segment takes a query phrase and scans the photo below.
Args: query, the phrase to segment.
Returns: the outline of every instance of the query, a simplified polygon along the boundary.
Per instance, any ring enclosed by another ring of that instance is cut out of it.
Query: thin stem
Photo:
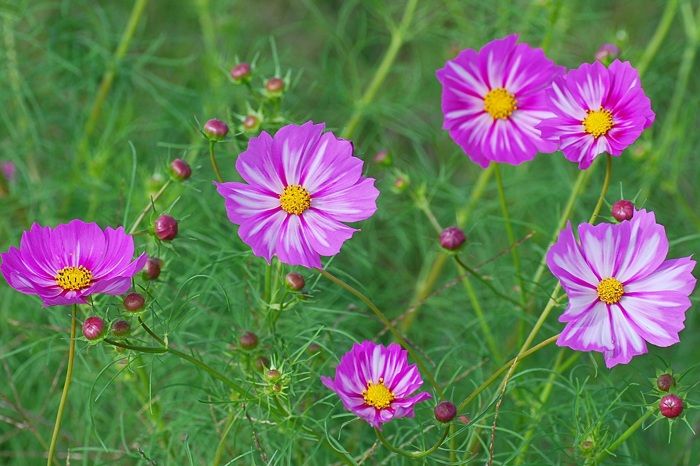
[[[607,154],[606,161],[606,168],[605,175],[601,191],[594,209],[592,213],[588,223],[593,224],[596,220],[604,202],[609,186],[611,178],[612,172],[612,156]]]
[[[151,209],[155,203],[162,195],[172,182],[173,181],[169,179],[160,189],[152,198],[151,196],[150,202],[146,205],[132,225],[127,234],[133,234],[138,228],[140,224],[144,218]]]
[[[47,458],[47,466],[49,466],[53,463],[59,434],[65,408],[72,379],[74,363],[77,320],[77,305],[73,305],[71,317],[71,325],[69,347],[68,360],[64,384],[55,421]]]
[[[422,374],[427,378],[429,382],[440,396],[442,397],[443,391],[436,381],[431,371],[429,371],[426,365],[420,356],[384,314],[367,296],[344,281],[336,277],[325,269],[317,269],[320,274],[330,281],[354,295],[367,305],[383,325],[391,332],[394,337],[409,353],[418,365]]]
[[[489,376],[482,384],[472,391],[458,407],[458,411],[464,410],[469,404],[472,401],[489,386],[504,372],[514,365],[518,360],[521,361],[543,348],[549,345],[557,340],[560,334],[558,334],[546,339],[513,358],[506,363]]]
[[[497,184],[499,198],[499,202],[503,218],[511,254],[516,277],[520,290],[521,302],[523,306],[526,301],[526,292],[521,269],[521,264],[519,252],[517,245],[517,241],[513,229],[508,208],[506,196],[499,164],[495,164],[494,172]]]
[[[484,312],[468,277],[464,275],[462,281],[482,331],[486,340],[487,345],[490,351],[498,362],[501,362],[502,358],[501,352],[494,338],[489,325],[485,318]]]
[[[210,161],[214,172],[216,177],[219,182],[224,182],[216,159],[214,147],[217,142],[212,140],[209,143],[209,149]]]
[[[167,344],[164,339],[163,339],[149,328],[145,322],[144,322],[140,316],[139,315],[138,320],[138,321],[147,333],[159,343],[165,347],[167,346]]]
[[[637,63],[637,69],[640,76],[644,75],[651,62],[656,55],[664,39],[669,31],[678,7],[678,0],[668,0],[666,3],[666,7],[659,22],[656,29],[643,54]]]
[[[634,433],[640,428],[643,424],[654,412],[654,408],[650,408],[608,447],[597,455],[595,459],[596,464],[604,459],[608,455],[610,454],[621,445]]]
[[[398,28],[392,31],[390,44],[370,83],[362,96],[357,102],[355,109],[344,129],[341,134],[342,138],[351,138],[365,113],[368,106],[373,100],[380,87],[385,80],[394,62],[399,51],[404,43],[414,15],[419,0],[408,0],[401,20]]]
[[[225,442],[228,436],[228,435],[234,424],[236,419],[236,413],[232,410],[229,414],[227,418],[227,422],[216,449],[214,458],[212,462],[212,466],[218,466],[221,462],[222,457],[225,449]]]
[[[473,276],[479,281],[490,289],[494,294],[516,306],[521,308],[524,306],[520,302],[504,294],[494,287],[494,285],[488,280],[487,280],[476,271],[463,262],[458,255],[454,255],[455,262],[462,268],[467,272]]]
[[[409,458],[417,459],[426,457],[435,452],[442,444],[446,438],[450,430],[449,424],[444,430],[442,435],[436,443],[430,448],[426,450],[410,452],[391,445],[383,435],[379,429],[375,429],[376,436],[386,448],[393,452]]]

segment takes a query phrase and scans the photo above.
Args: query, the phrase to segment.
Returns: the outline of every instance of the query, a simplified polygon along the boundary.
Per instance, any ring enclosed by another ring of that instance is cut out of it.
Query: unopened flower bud
[[[258,344],[258,339],[257,335],[249,331],[240,336],[239,341],[240,345],[243,349],[250,350],[256,348]]]
[[[614,44],[606,43],[602,44],[595,54],[595,59],[607,65],[620,55],[620,51],[619,47]]]
[[[619,200],[612,205],[611,212],[612,216],[619,222],[629,220],[633,217],[634,213],[634,205],[631,201],[627,200]]]
[[[265,373],[266,378],[270,381],[275,381],[279,380],[282,374],[277,370],[275,369],[270,369]]]
[[[595,446],[595,442],[591,436],[590,436],[585,439],[579,444],[579,447],[581,451],[584,455],[587,455],[594,451]]]
[[[250,80],[252,74],[250,65],[246,62],[235,65],[230,71],[230,75],[234,82],[234,83],[238,84],[246,82]]]
[[[316,343],[312,343],[308,345],[307,349],[308,353],[312,355],[315,354],[320,353],[322,349],[321,346]]]
[[[189,179],[192,173],[192,170],[189,164],[185,161],[181,159],[176,159],[171,162],[171,171],[174,177],[179,180],[183,181]]]
[[[277,97],[281,96],[284,91],[285,87],[285,83],[283,79],[276,77],[274,77],[267,80],[265,84],[265,88],[266,94],[270,97]]]
[[[178,232],[178,222],[171,216],[163,214],[157,218],[154,224],[154,231],[157,238],[163,241],[171,241],[177,236]]]
[[[260,127],[261,122],[259,118],[255,115],[249,114],[244,119],[242,123],[243,130],[247,132],[253,132],[257,131]]]
[[[661,398],[659,404],[659,408],[662,415],[668,418],[676,418],[682,413],[684,406],[683,402],[681,398],[674,394],[668,394]]]
[[[161,259],[152,257],[148,257],[145,265],[143,271],[143,277],[147,280],[154,280],[158,278],[161,272],[161,269],[163,265],[163,261]]]
[[[390,153],[386,150],[381,150],[374,155],[373,160],[376,164],[384,166],[391,166],[392,162],[392,158]]]
[[[439,240],[442,248],[452,251],[458,250],[464,243],[466,239],[464,232],[459,228],[455,226],[451,226],[444,229],[440,234]]]
[[[410,179],[406,176],[402,175],[398,175],[394,180],[392,187],[392,190],[396,193],[403,193],[410,185]]]
[[[261,356],[257,358],[255,362],[255,366],[257,370],[262,371],[267,370],[270,365],[270,361],[267,357]]]
[[[287,287],[291,290],[297,291],[301,291],[305,285],[305,281],[304,277],[300,274],[295,272],[291,272],[286,275],[285,279],[285,283]]]
[[[657,378],[657,388],[661,391],[667,392],[675,385],[675,381],[674,377],[670,374],[664,373]]]
[[[94,341],[99,339],[104,336],[105,332],[105,323],[103,319],[99,317],[95,316],[91,316],[86,319],[83,323],[82,327],[82,331],[85,338],[90,341]]]
[[[205,124],[203,130],[204,134],[211,140],[215,141],[219,141],[225,138],[228,133],[229,129],[227,125],[222,121],[218,119],[209,119]]]
[[[115,337],[122,338],[130,335],[131,327],[128,321],[124,320],[117,320],[111,324],[111,334]]]
[[[129,312],[139,312],[143,310],[145,306],[145,299],[140,293],[132,292],[125,296],[123,300],[123,305],[125,309]]]
[[[434,412],[435,417],[439,422],[446,423],[452,421],[455,417],[457,413],[456,407],[452,402],[448,401],[442,401],[435,407]]]

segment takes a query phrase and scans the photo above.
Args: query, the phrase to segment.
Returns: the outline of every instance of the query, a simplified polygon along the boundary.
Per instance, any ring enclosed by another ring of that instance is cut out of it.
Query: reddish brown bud
[[[265,90],[268,95],[273,97],[277,97],[281,95],[284,91],[285,87],[285,83],[283,79],[276,77],[274,77],[267,80],[265,84]]]
[[[266,378],[271,381],[275,381],[279,379],[282,375],[278,370],[274,369],[271,369],[266,372]]]
[[[174,177],[179,180],[183,181],[189,178],[192,174],[192,170],[189,164],[185,161],[181,159],[176,159],[171,162],[171,171]]]
[[[249,350],[256,348],[258,344],[258,339],[257,335],[249,331],[240,336],[239,341],[240,346],[244,349]]]
[[[659,404],[659,408],[662,415],[668,418],[675,418],[679,416],[682,412],[684,408],[683,400],[674,394],[668,394],[661,398]]]
[[[126,310],[130,312],[139,312],[143,310],[145,306],[145,299],[140,293],[133,292],[125,296],[123,300],[123,305]]]
[[[619,222],[626,220],[630,220],[634,213],[634,205],[631,201],[627,200],[619,200],[612,205],[611,212],[612,216]]]
[[[99,317],[95,316],[91,316],[86,319],[83,323],[82,327],[82,331],[85,338],[90,341],[94,341],[99,339],[104,336],[105,330],[105,323],[103,319]]]
[[[229,129],[225,122],[218,119],[209,119],[205,124],[203,130],[204,134],[211,140],[215,141],[219,141],[225,138],[228,133]]]
[[[458,250],[464,243],[466,239],[464,232],[459,228],[455,226],[451,226],[444,229],[440,234],[440,245],[445,249],[452,251]]]
[[[177,236],[178,232],[178,223],[176,219],[171,216],[163,214],[157,218],[154,224],[154,230],[156,237],[163,241],[171,241]]]
[[[452,402],[446,401],[442,401],[435,407],[434,412],[435,417],[439,422],[446,423],[451,421],[455,418],[457,411],[455,406]]]
[[[111,334],[116,337],[121,338],[125,337],[129,335],[131,331],[131,327],[128,321],[124,320],[118,320],[113,322],[111,326]]]
[[[286,275],[285,279],[285,283],[287,287],[291,290],[297,291],[301,291],[305,285],[305,281],[304,277],[300,274],[295,272],[291,272]]]
[[[657,378],[657,388],[661,391],[667,392],[675,385],[675,381],[674,377],[670,374],[664,373]]]
[[[251,66],[247,63],[239,63],[233,67],[230,71],[230,75],[235,83],[239,83],[249,81],[252,73],[251,70]]]
[[[158,278],[161,272],[161,269],[163,265],[163,261],[159,258],[149,257],[147,260],[143,270],[143,275],[145,279],[150,280],[154,280]]]

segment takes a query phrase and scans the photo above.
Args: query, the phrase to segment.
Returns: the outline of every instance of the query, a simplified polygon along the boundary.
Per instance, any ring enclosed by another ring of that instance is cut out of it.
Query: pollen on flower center
[[[597,292],[599,299],[607,304],[614,304],[619,302],[624,293],[623,284],[615,278],[609,277],[601,280],[597,287]]]
[[[507,119],[517,108],[517,102],[514,95],[509,92],[504,88],[496,88],[489,91],[484,98],[484,109],[493,119]]]
[[[395,399],[395,395],[384,385],[383,378],[379,378],[377,385],[370,381],[367,384],[367,388],[362,393],[365,403],[378,409],[388,408],[393,400]]]
[[[279,197],[280,201],[280,207],[286,212],[290,214],[300,215],[311,206],[311,195],[305,188],[299,185],[290,185],[285,187]]]
[[[73,267],[75,266],[70,266],[60,269],[56,274],[55,279],[58,286],[67,291],[77,291],[88,287],[92,284],[93,277],[92,273],[86,268],[83,266]]]
[[[582,122],[585,132],[590,134],[595,138],[606,134],[613,126],[613,120],[611,111],[601,107],[599,110],[588,110],[587,115]]]

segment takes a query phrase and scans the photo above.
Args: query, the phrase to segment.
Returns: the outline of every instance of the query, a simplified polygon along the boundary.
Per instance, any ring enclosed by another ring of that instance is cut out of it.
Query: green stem
[[[476,271],[463,262],[458,255],[454,255],[454,258],[457,264],[467,272],[473,276],[479,281],[491,290],[494,294],[516,306],[521,308],[524,306],[520,302],[504,294],[497,289],[495,287],[489,280],[487,280]]]
[[[410,452],[392,445],[388,442],[379,429],[375,429],[376,436],[386,448],[393,452],[409,458],[417,459],[426,457],[435,452],[442,444],[446,438],[450,430],[449,424],[444,430],[442,435],[436,443],[430,448],[426,450]]]
[[[654,412],[654,408],[650,408],[608,447],[597,455],[595,459],[596,464],[603,460],[606,456],[610,454],[616,449],[624,443],[629,437],[639,429],[648,418],[652,416]]]
[[[209,149],[210,161],[214,172],[216,177],[219,182],[224,182],[216,159],[214,147],[217,142],[212,140],[209,143]]]
[[[167,346],[167,344],[164,339],[163,339],[149,328],[139,315],[138,320],[138,321],[147,333],[159,343],[165,347]]]
[[[127,24],[114,55],[103,76],[91,108],[90,113],[83,130],[83,135],[79,147],[79,153],[82,157],[86,157],[88,148],[89,138],[94,131],[104,103],[110,91],[115,78],[118,67],[129,48],[132,39],[148,0],[136,0],[133,7]]]
[[[355,109],[340,136],[347,139],[351,138],[365,113],[367,108],[374,98],[380,87],[385,80],[394,62],[399,51],[404,43],[412,21],[419,0],[408,0],[399,27],[392,31],[390,44],[382,60],[373,77],[361,98],[357,102]]]
[[[504,372],[514,365],[516,362],[521,361],[543,348],[558,340],[559,334],[557,334],[544,340],[536,345],[523,352],[503,365],[493,373],[480,385],[475,389],[462,401],[458,407],[458,412],[463,410],[480,394],[487,388]]]
[[[355,296],[368,306],[381,323],[391,332],[394,337],[409,353],[419,366],[421,372],[441,397],[443,395],[443,391],[419,355],[385,315],[367,296],[344,281],[336,277],[325,269],[317,269],[318,272],[327,279]]]
[[[47,458],[47,465],[50,466],[53,462],[65,407],[67,401],[69,390],[72,380],[74,362],[77,319],[77,305],[73,305],[71,317],[71,326],[67,367],[64,384],[55,421]]]
[[[668,0],[666,3],[666,7],[659,22],[656,29],[643,54],[637,63],[637,69],[640,76],[644,75],[653,59],[656,55],[664,39],[669,31],[678,7],[678,0]]]
[[[522,306],[526,303],[526,292],[521,269],[521,264],[519,250],[517,246],[517,241],[513,229],[508,208],[506,196],[499,164],[496,163],[494,169],[499,198],[499,202],[509,243],[512,259],[516,277],[520,290],[520,294]]]
[[[490,326],[486,320],[484,313],[475,291],[468,277],[466,275],[462,280],[464,286],[471,303],[489,349],[496,361],[501,362],[502,358],[501,352],[492,334]]]
[[[607,154],[606,159],[606,168],[605,175],[602,187],[597,202],[591,215],[588,223],[593,224],[596,220],[599,214],[605,199],[609,186],[611,178],[612,172],[612,156]]]
[[[234,424],[236,419],[236,415],[233,410],[228,414],[227,422],[218,444],[217,447],[214,458],[212,462],[212,466],[219,466],[225,449],[225,442],[228,436],[228,435]]]
[[[160,189],[150,200],[150,202],[146,205],[132,225],[127,234],[133,234],[138,228],[140,224],[144,218],[151,209],[155,203],[162,195],[172,182],[172,180],[168,180]]]

